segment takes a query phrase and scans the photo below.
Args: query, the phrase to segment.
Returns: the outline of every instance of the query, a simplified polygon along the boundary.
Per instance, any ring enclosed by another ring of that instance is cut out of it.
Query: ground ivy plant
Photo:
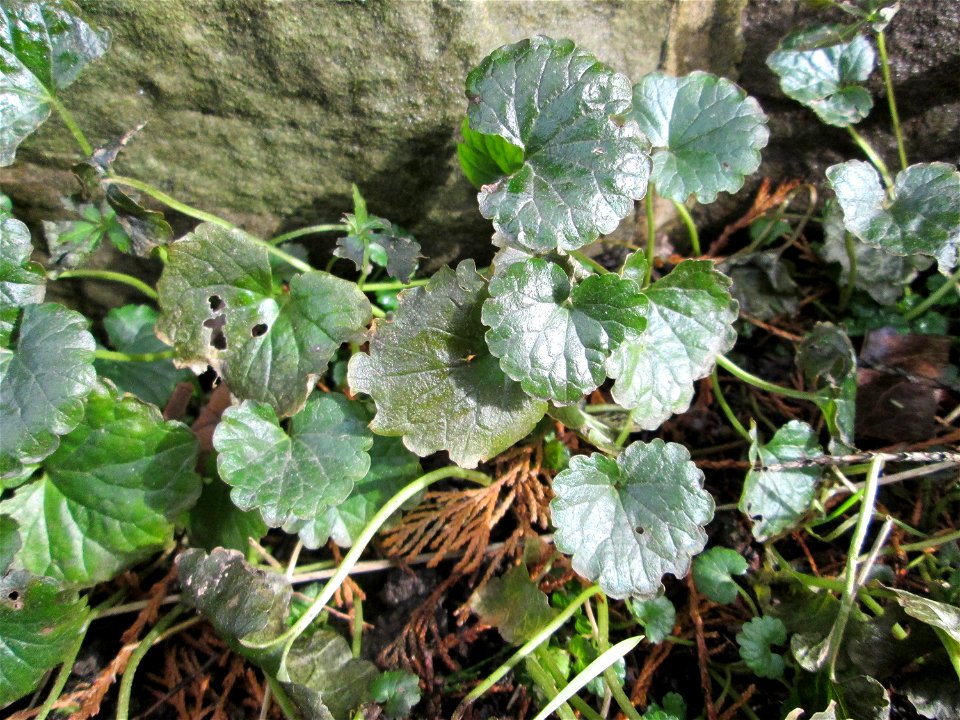
[[[657,438],[629,441],[689,408],[698,382],[721,368],[764,390],[791,392],[752,376],[724,355],[734,348],[739,307],[728,276],[702,255],[687,205],[738,191],[759,165],[768,123],[757,102],[731,81],[698,71],[677,79],[655,72],[634,84],[570,41],[539,37],[500,47],[483,60],[466,79],[467,112],[458,153],[466,175],[478,188],[479,213],[493,222],[495,256],[489,269],[469,260],[414,281],[421,245],[395,224],[370,214],[359,189],[342,223],[304,228],[266,241],[115,170],[112,165],[133,134],[94,149],[57,95],[106,50],[109,35],[86,25],[69,2],[32,2],[0,10],[0,165],[12,164],[18,144],[54,111],[70,129],[84,155],[74,168],[84,201],[71,204],[74,220],[46,227],[52,259],[46,268],[32,260],[31,234],[6,205],[0,210],[0,570],[0,707],[34,691],[47,671],[75,656],[86,630],[107,605],[88,607],[90,589],[181,541],[190,546],[177,559],[183,604],[201,613],[232,648],[261,668],[287,717],[346,718],[364,703],[379,702],[389,718],[407,715],[419,699],[415,678],[379,671],[318,619],[379,529],[433,483],[449,478],[489,485],[479,466],[526,439],[547,415],[582,436],[598,452],[577,455],[553,478],[555,545],[592,586],[555,608],[519,567],[487,586],[473,607],[509,641],[534,650],[593,597],[627,599],[650,639],[667,639],[676,610],[661,594],[664,575],[693,576],[711,600],[729,604],[743,590],[732,577],[747,570],[735,551],[715,548],[699,559],[716,506],[687,447]],[[958,264],[960,175],[942,162],[903,168],[894,181],[885,168],[852,161],[827,170],[845,230],[858,243],[898,256],[929,255],[945,273]],[[766,442],[731,418],[749,443],[751,464],[740,505],[760,542],[790,530],[812,509],[820,480],[818,435],[806,423],[789,423]],[[870,109],[861,84],[874,59],[864,41],[825,30],[789,38],[770,61],[790,94],[830,123],[849,126]],[[350,551],[305,609],[293,607],[289,579],[255,566],[239,551],[278,527],[309,549],[332,541]],[[833,441],[851,441],[849,341],[824,327],[797,359],[816,390],[792,394],[821,406]],[[545,693],[564,718],[580,686],[612,697],[632,719],[637,713],[623,696],[624,658],[641,636],[612,645],[604,634],[572,643],[565,651],[577,674],[563,691]],[[214,373],[233,395],[209,440],[217,460],[197,463],[203,449],[187,426],[161,414],[178,384],[197,385],[190,371]],[[83,314],[44,300],[46,283],[84,277],[126,283],[154,303],[113,309],[96,338]],[[579,251],[616,226],[644,200],[650,241],[611,271]],[[781,677],[785,660],[769,648],[788,637],[781,620],[758,614],[737,637],[743,661],[761,677]],[[691,231],[693,256],[668,269],[653,256],[654,194],[670,199]],[[152,256],[164,265],[156,289],[131,276],[86,268],[85,259],[106,238],[123,252]],[[312,267],[297,237],[338,232],[335,254],[357,267],[354,281]],[[937,628],[948,651],[957,654],[952,615],[903,595],[905,611]],[[585,397],[606,386],[627,422],[613,428],[586,412]],[[162,214],[140,203],[144,195],[201,222],[176,241]],[[527,668],[541,689],[550,688],[554,657],[537,651]],[[458,714],[497,679],[488,680],[467,696]],[[808,347],[831,348],[829,367]],[[158,622],[162,630],[183,610],[182,605]]]

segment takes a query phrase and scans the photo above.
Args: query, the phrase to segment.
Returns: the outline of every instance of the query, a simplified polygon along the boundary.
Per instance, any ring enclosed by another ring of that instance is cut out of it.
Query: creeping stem
[[[152,287],[136,277],[120,272],[92,269],[76,269],[62,272],[58,275],[48,274],[48,279],[54,280],[61,279],[81,279],[85,278],[122,283],[135,288],[154,301],[158,300],[158,294]]]
[[[172,359],[176,357],[176,353],[173,349],[151,353],[135,354],[99,349],[94,352],[95,359],[124,362],[155,362],[155,361]]]
[[[847,308],[856,285],[858,272],[858,265],[855,241],[851,233],[846,232],[844,235],[845,249],[848,257],[849,267],[847,280],[841,292],[839,302],[839,310],[843,311]]]
[[[717,365],[721,367],[739,379],[762,390],[794,399],[816,402],[821,399],[814,393],[806,392],[774,384],[760,378],[741,368],[726,357],[722,355],[717,357]]]
[[[306,235],[333,232],[343,233],[348,231],[349,226],[342,224],[322,224],[302,228],[285,233],[271,238],[268,242],[273,245],[279,245],[283,243]]]

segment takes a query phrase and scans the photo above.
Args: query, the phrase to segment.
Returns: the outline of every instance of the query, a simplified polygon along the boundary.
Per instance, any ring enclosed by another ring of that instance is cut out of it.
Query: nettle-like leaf
[[[720,191],[734,193],[742,187],[746,176],[756,171],[760,164],[760,150],[766,146],[769,136],[766,118],[757,101],[730,80],[698,71],[679,78],[653,73],[646,75],[633,89],[633,109],[629,116],[636,121],[653,146],[651,180],[660,194],[681,203],[694,194],[700,203],[712,203]]]
[[[0,512],[19,522],[23,545],[14,566],[83,587],[107,580],[171,542],[176,518],[194,504],[201,490],[195,470],[198,443],[190,429],[178,422],[164,421],[158,409],[129,396],[123,397],[105,382],[94,387],[87,400],[82,422],[61,440],[58,450],[45,460],[43,477],[17,489],[12,498],[0,502]]]
[[[564,404],[575,402],[598,387],[605,380],[604,366],[611,352],[624,341],[638,339],[646,324],[644,314],[647,302],[637,283],[614,274],[594,275],[573,287],[565,271],[558,264],[539,258],[534,258],[511,266],[505,274],[491,281],[489,290],[491,297],[483,304],[482,321],[491,328],[486,334],[486,342],[492,354],[500,359],[501,369],[532,395]]]
[[[217,462],[221,477],[234,488],[230,496],[241,510],[258,509],[267,525],[274,527],[282,526],[290,532],[299,532],[305,545],[314,548],[327,539],[317,536],[310,525],[348,497],[356,482],[365,476],[370,466],[369,450],[373,441],[363,408],[338,393],[312,394],[304,409],[290,420],[289,434],[282,429],[273,408],[265,403],[246,401],[225,411],[213,437],[213,443],[219,454]]]
[[[482,187],[479,197],[480,210],[510,242],[537,252],[575,249],[594,241],[599,234],[612,232],[645,193],[650,170],[649,145],[636,123],[625,118],[632,100],[629,81],[568,40],[555,40],[540,36],[499,48],[488,56],[466,79],[469,126],[478,133],[500,136],[523,151],[523,163],[519,170]]]
[[[781,470],[751,469],[747,474],[738,508],[754,521],[752,531],[756,539],[762,542],[790,528],[809,510],[822,470],[816,466]],[[816,458],[823,454],[817,439],[817,434],[808,424],[798,421],[790,421],[778,430],[769,443],[760,444],[755,427],[751,428],[752,443],[749,452],[749,459],[752,464],[759,462],[765,467],[796,461]]]
[[[97,381],[93,365],[95,341],[87,329],[87,320],[81,314],[56,304],[40,304],[24,306],[7,347],[0,347],[0,443],[0,476],[15,475],[22,465],[40,461],[56,449],[60,436],[74,429],[84,416],[83,400]]]
[[[628,599],[627,604],[631,613],[643,627],[646,638],[651,644],[658,644],[667,638],[672,633],[676,618],[676,609],[672,602],[665,596],[660,596],[645,600]]]
[[[926,255],[936,258],[940,271],[947,274],[957,265],[957,257],[960,246],[960,174],[953,165],[945,163],[914,164],[896,175],[891,199],[886,196],[877,171],[868,162],[850,161],[828,168],[826,174],[843,212],[843,221],[847,230],[864,242],[896,255]]]
[[[869,91],[861,85],[870,76],[875,64],[875,51],[865,36],[858,35],[849,40],[844,39],[845,26],[830,25],[811,28],[792,33],[783,39],[777,50],[767,58],[767,64],[780,78],[780,86],[784,94],[813,110],[824,123],[844,127],[857,123],[869,114],[873,104]]]
[[[41,303],[44,299],[46,278],[42,267],[37,263],[31,261],[32,246],[28,227],[4,210],[0,210],[0,347],[7,347],[20,309],[29,304]]]
[[[656,439],[650,443],[634,442],[616,460],[600,454],[572,457],[569,468],[555,476],[553,487],[556,497],[551,503],[553,522],[557,529],[554,542],[559,550],[573,555],[572,568],[592,581],[597,581],[608,595],[615,598],[653,596],[660,590],[663,574],[683,577],[689,569],[692,556],[701,551],[707,539],[703,527],[713,517],[714,500],[703,488],[703,474],[690,460],[689,452],[683,446]]]
[[[776,679],[783,676],[785,665],[783,656],[772,651],[771,646],[785,644],[787,639],[786,628],[780,619],[768,616],[753,618],[743,625],[739,634],[735,638],[740,647],[740,656],[751,670],[759,677]]]
[[[391,720],[408,717],[414,707],[420,702],[421,696],[419,685],[419,678],[415,674],[401,670],[385,671],[376,679],[371,687],[371,691],[374,701],[381,705],[385,716]]]
[[[748,568],[747,561],[737,552],[731,549],[722,547],[713,547],[696,557],[693,562],[693,577],[698,590],[710,599],[717,603],[728,604],[733,603],[737,596],[737,584],[733,579],[733,575],[742,575],[746,573]]]
[[[0,8],[0,166],[7,166],[13,162],[18,145],[47,119],[51,111],[51,99],[73,82],[84,67],[104,54],[109,43],[108,33],[96,31],[72,13],[73,3],[50,1],[6,4]]]
[[[502,177],[511,175],[522,167],[524,158],[523,150],[511,144],[499,135],[485,135],[470,128],[469,119],[465,117],[461,126],[463,141],[457,144],[457,152],[461,168],[468,180],[479,190],[485,185],[494,183]]]
[[[191,379],[192,375],[188,370],[176,368],[171,360],[159,360],[151,362],[126,362],[97,359],[94,365],[99,375],[113,381],[120,390],[134,394],[146,401],[161,407],[165,406],[177,384]],[[159,316],[158,311],[147,305],[128,305],[109,310],[103,322],[110,344],[114,349],[125,353],[140,354],[160,352],[170,348],[154,335],[155,324]]]
[[[66,590],[53,580],[18,571],[0,577],[0,708],[35,690],[47,671],[60,664],[80,637],[88,614],[86,599],[78,597],[76,591]]]
[[[688,260],[681,263],[669,274],[643,292],[649,300],[646,331],[636,339],[623,342],[611,355],[606,365],[607,374],[616,380],[612,389],[613,398],[625,408],[636,409],[633,420],[644,430],[654,430],[673,414],[685,411],[693,398],[694,382],[710,373],[718,356],[732,348],[737,338],[733,325],[737,317],[738,305],[730,296],[730,280],[715,269],[711,261]]]
[[[530,432],[546,411],[546,402],[528,396],[519,384],[506,377],[485,343],[480,309],[487,297],[486,284],[471,261],[462,261],[455,272],[445,267],[435,274],[427,285],[405,291],[400,296],[400,304],[392,320],[375,322],[369,354],[356,353],[349,362],[348,377],[351,390],[371,395],[378,410],[371,427],[377,433],[403,437],[404,444],[421,457],[445,449],[454,463],[470,468],[508,448]]]
[[[269,403],[281,417],[294,414],[302,408],[318,376],[325,372],[329,360],[343,342],[358,339],[371,318],[370,303],[354,284],[319,271],[293,276],[288,287],[275,290],[267,252],[241,230],[230,230],[204,223],[192,233],[168,247],[168,261],[158,285],[162,313],[155,328],[158,336],[177,350],[179,361],[201,372],[209,363],[221,374],[237,397]]]
[[[554,618],[556,612],[550,605],[547,597],[530,578],[528,571],[524,566],[513,566],[502,577],[491,579],[480,591],[472,602],[472,607],[484,623],[496,627],[507,643],[520,644],[528,640]]]

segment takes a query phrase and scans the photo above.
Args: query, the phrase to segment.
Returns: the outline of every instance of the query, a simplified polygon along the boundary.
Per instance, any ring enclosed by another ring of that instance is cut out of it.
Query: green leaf
[[[22,312],[7,347],[0,347],[0,428],[0,476],[15,474],[22,463],[26,464],[38,462],[55,450],[61,436],[76,427],[84,416],[83,400],[95,383],[96,377],[93,367],[94,339],[87,330],[87,321],[82,315],[56,304],[26,305]]]
[[[259,541],[266,535],[268,528],[257,511],[243,512],[230,500],[230,487],[218,478],[213,478],[204,483],[199,499],[190,511],[186,522],[191,545],[212,551],[216,546],[245,552],[250,548],[249,539]]]
[[[469,120],[465,117],[461,126],[463,141],[457,144],[457,152],[461,168],[468,180],[478,189],[485,185],[494,183],[503,176],[511,175],[523,167],[523,149],[511,144],[498,134],[486,135],[470,129]]]
[[[884,685],[874,678],[866,675],[856,675],[849,677],[843,678],[833,686],[832,693],[837,699],[845,717],[866,720],[889,720],[891,713],[891,704],[889,695]]]
[[[419,685],[419,679],[415,674],[400,670],[382,672],[379,677],[375,680],[371,688],[374,701],[380,704],[386,717],[392,720],[408,717],[414,707],[420,702],[421,696]]]
[[[955,642],[960,643],[960,607],[936,601],[901,590],[893,590],[900,605],[908,615],[919,620],[935,629],[944,633]]]
[[[126,236],[125,247],[117,247],[125,252],[130,252],[140,257],[149,257],[154,248],[168,244],[173,238],[173,231],[162,212],[147,209],[130,195],[115,184],[108,184],[105,191],[107,202],[115,214],[115,221],[122,229]]]
[[[42,223],[48,250],[55,270],[69,269],[81,266],[106,238],[119,250],[126,253],[131,252],[131,239],[118,221],[116,213],[105,202],[102,208],[90,203],[77,204],[72,201],[65,201],[66,206],[78,215],[78,219]]]
[[[643,627],[647,640],[652,644],[658,644],[667,638],[672,633],[676,618],[676,610],[672,602],[665,596],[660,596],[645,600],[628,599],[627,605],[631,613]]]
[[[735,638],[740,647],[740,656],[751,670],[759,677],[775,679],[783,676],[785,665],[783,656],[772,651],[771,646],[786,644],[787,633],[783,622],[776,618],[767,616],[753,618],[742,626],[740,633]]]
[[[762,542],[792,527],[809,509],[814,497],[817,484],[821,476],[821,469],[815,466],[782,470],[748,470],[738,508],[754,521],[752,531],[755,538]],[[749,451],[750,464],[761,463],[764,467],[819,457],[823,454],[817,439],[817,434],[806,422],[790,421],[778,430],[771,441],[766,446],[759,442],[755,426],[750,430],[753,441]]]
[[[713,547],[693,559],[693,577],[698,590],[711,600],[723,604],[732,604],[738,595],[737,584],[733,579],[733,575],[742,575],[746,573],[748,568],[747,561],[737,552],[731,549],[722,547]]]
[[[476,132],[500,136],[523,151],[523,165],[519,170],[482,187],[479,196],[480,211],[511,242],[536,252],[576,249],[595,240],[599,234],[612,232],[645,192],[650,168],[647,142],[635,122],[624,119],[632,101],[629,81],[568,41],[539,36],[495,50],[466,78],[469,126]]]
[[[46,278],[42,267],[37,263],[31,261],[30,257],[33,250],[28,227],[5,211],[0,210],[0,347],[7,347],[19,313],[19,309],[29,304],[41,303],[44,299]]]
[[[403,437],[404,445],[422,457],[442,449],[449,452],[452,461],[463,467],[473,467],[513,445],[531,431],[546,411],[546,402],[529,397],[520,386],[502,373],[497,359],[488,352],[480,317],[482,305],[487,296],[485,283],[472,261],[463,261],[455,272],[445,267],[435,274],[427,285],[407,290],[400,295],[400,305],[392,320],[375,322],[369,355],[357,353],[350,360],[348,375],[351,390],[372,395],[378,411],[371,427],[376,433]]]
[[[16,567],[85,587],[105,581],[172,542],[175,519],[194,504],[200,492],[200,482],[194,471],[197,455],[197,442],[190,429],[178,422],[164,421],[158,409],[129,396],[122,397],[109,385],[101,382],[90,393],[82,423],[62,438],[58,449],[45,461],[43,477],[19,488],[10,499],[0,502],[0,512],[18,521],[24,545],[15,562]]]
[[[858,35],[848,41],[844,40],[843,26],[830,25],[811,28],[792,33],[783,39],[777,50],[767,58],[767,64],[780,78],[780,86],[784,94],[813,110],[824,123],[841,127],[855,124],[868,115],[873,105],[869,91],[861,85],[870,76],[875,64],[875,52],[866,37]]]
[[[84,67],[104,54],[109,43],[109,34],[95,30],[71,13],[73,3],[52,1],[6,4],[0,8],[0,166],[11,165],[18,145],[48,118],[51,110],[51,98],[74,81]]]
[[[94,365],[99,375],[113,381],[120,390],[134,394],[143,400],[161,407],[165,406],[178,383],[191,380],[194,376],[189,371],[176,368],[171,360],[161,360],[150,362],[128,362],[104,360],[97,360]],[[147,305],[129,305],[109,310],[103,322],[111,346],[117,351],[134,354],[144,354],[164,351],[170,347],[155,337],[154,328],[160,313]]]
[[[703,526],[713,517],[714,503],[710,494],[703,490],[703,474],[690,460],[689,452],[683,446],[656,439],[650,443],[634,442],[615,460],[600,454],[572,457],[569,468],[554,477],[553,488],[556,496],[551,505],[553,522],[556,527],[555,545],[563,552],[573,555],[572,568],[590,580],[599,582],[605,593],[614,598],[653,596],[660,591],[662,576],[667,573],[682,578],[689,569],[692,556],[701,551],[707,539]]]
[[[290,420],[289,434],[282,429],[273,408],[264,403],[246,401],[225,411],[213,437],[213,443],[219,454],[217,462],[221,477],[233,488],[231,499],[242,510],[258,509],[264,520],[271,527],[284,526],[289,532],[301,532],[301,538],[308,547],[315,547],[327,539],[318,537],[310,530],[310,523],[324,516],[328,510],[347,499],[356,482],[364,477],[370,466],[369,450],[373,441],[362,406],[337,393],[312,394],[303,410]]]
[[[808,383],[818,389],[818,405],[825,417],[831,436],[831,452],[848,453],[854,451],[857,378],[856,373],[856,353],[849,339],[842,329],[830,323],[820,322],[802,340],[797,350],[796,363],[803,372]]]
[[[794,316],[799,309],[800,289],[790,273],[791,264],[783,259],[781,251],[777,249],[734,255],[719,263],[719,269],[728,275],[733,284],[731,290],[733,297],[738,301],[741,313],[762,320],[768,320],[779,315]]]
[[[65,590],[51,579],[35,576],[25,572],[14,572],[0,578],[0,708],[35,690],[47,672],[61,663],[81,636],[88,613],[86,600],[78,597],[75,591]]]
[[[660,195],[682,203],[692,194],[703,204],[714,202],[719,192],[736,193],[743,185],[745,176],[754,173],[760,165],[760,151],[767,143],[769,135],[765,116],[756,100],[731,81],[708,73],[698,71],[679,78],[670,77],[656,72],[646,75],[633,89],[633,110],[629,117],[636,120],[653,147],[651,179]]]
[[[156,327],[158,337],[174,347],[181,361],[201,373],[209,363],[221,374],[237,397],[269,403],[280,416],[291,416],[302,408],[318,376],[326,371],[327,364],[342,343],[358,339],[372,316],[369,303],[356,285],[323,272],[311,272],[292,277],[288,290],[275,290],[266,249],[240,230],[229,230],[203,223],[192,233],[167,247],[168,261],[158,285],[162,313]]]
[[[19,524],[12,518],[5,515],[0,515],[0,576],[5,574],[22,546],[22,540],[19,531]]]
[[[512,265],[502,276],[490,281],[490,297],[483,305],[482,321],[491,328],[486,334],[486,343],[492,354],[500,359],[500,367],[510,377],[519,382],[527,393],[562,404],[574,403],[598,387],[605,379],[604,365],[611,352],[624,341],[637,339],[646,325],[644,314],[647,303],[636,282],[614,274],[594,275],[572,288],[566,272],[558,265],[539,257]]]
[[[513,566],[501,577],[491,579],[477,594],[472,602],[472,607],[484,623],[496,627],[506,642],[519,646],[530,639],[554,618],[556,612],[549,604],[548,598],[531,579],[525,566]]]
[[[825,173],[843,211],[843,222],[848,231],[867,244],[881,248],[888,253],[907,256],[918,254],[936,257],[940,271],[946,274],[957,265],[957,256],[960,245],[960,173],[949,163],[914,164],[896,175],[891,199],[887,197],[881,185],[879,176],[873,166],[863,161],[849,161],[829,168]]]
[[[713,367],[717,356],[731,349],[737,339],[733,326],[739,307],[729,294],[730,280],[715,269],[711,261],[688,260],[679,264],[670,274],[656,282],[644,292],[650,302],[647,311],[647,328],[639,338],[622,343],[612,354],[606,365],[607,374],[616,380],[612,389],[614,400],[625,408],[636,409],[633,420],[644,430],[654,430],[673,414],[685,411],[692,400],[695,381],[708,375]]]
[[[354,214],[345,214],[344,221],[349,229],[346,236],[338,239],[333,255],[351,260],[360,272],[367,274],[372,270],[371,262],[386,268],[388,275],[403,282],[407,282],[416,270],[420,256],[420,246],[411,235],[386,219],[369,215],[365,201],[357,186],[353,184]]]
[[[601,654],[591,638],[578,635],[571,638],[567,643],[567,648],[574,659],[572,671],[576,674],[582,672],[585,668],[598,658]],[[602,674],[592,678],[586,686],[587,690],[599,697],[603,697],[606,692],[606,681]],[[621,656],[612,667],[621,687],[625,681],[626,677],[626,665],[624,660]]]

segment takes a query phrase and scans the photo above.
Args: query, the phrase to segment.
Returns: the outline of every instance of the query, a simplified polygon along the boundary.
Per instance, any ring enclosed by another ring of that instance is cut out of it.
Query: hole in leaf
[[[215,312],[221,310],[225,307],[225,303],[218,295],[213,295],[208,298],[209,305],[211,310]]]
[[[252,337],[260,337],[267,333],[268,325],[264,323],[260,323],[251,328],[251,333]]]
[[[20,594],[18,590],[13,590],[8,593],[7,598],[11,601],[15,603],[19,600]]]
[[[210,345],[218,350],[225,350],[227,347],[227,341],[223,329],[226,323],[225,315],[221,314],[213,318],[209,318],[203,322],[203,326],[209,328],[213,331],[211,334]]]
[[[645,532],[643,527],[639,526],[638,526],[634,528],[635,532],[638,536],[642,536]]]

